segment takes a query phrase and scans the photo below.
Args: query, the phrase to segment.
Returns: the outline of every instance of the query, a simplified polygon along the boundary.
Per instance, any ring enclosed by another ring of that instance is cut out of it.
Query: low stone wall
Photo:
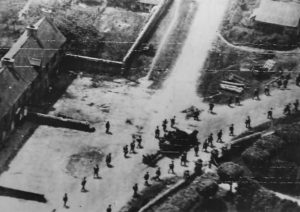
[[[133,58],[136,52],[136,49],[151,36],[152,32],[154,31],[158,24],[161,19],[165,14],[173,1],[174,0],[164,0],[158,7],[144,27],[131,47],[123,59],[123,62],[125,73],[129,68],[131,64]]]
[[[65,56],[63,64],[63,68],[76,71],[80,71],[82,70],[93,73],[106,73],[116,75],[121,75],[126,74],[130,67],[132,61],[135,55],[136,51],[141,45],[141,44],[145,42],[151,37],[152,33],[156,28],[159,22],[165,14],[173,1],[174,0],[164,0],[158,7],[145,25],[135,41],[124,57],[122,61],[116,61],[79,55],[75,55],[67,53]]]
[[[79,55],[67,54],[64,56],[63,67],[65,69],[77,71],[83,71],[91,73],[106,73],[116,75],[122,74],[121,70],[122,70],[123,63],[118,61],[107,60],[103,59],[84,56]]]

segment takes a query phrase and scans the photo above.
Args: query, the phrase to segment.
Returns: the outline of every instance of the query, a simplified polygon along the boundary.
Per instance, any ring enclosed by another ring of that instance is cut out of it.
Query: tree
[[[244,169],[239,165],[232,162],[226,162],[219,166],[217,172],[220,177],[221,181],[226,182],[228,182],[230,186],[230,190],[232,193],[232,186],[233,182],[237,181],[242,177],[244,173]]]
[[[218,190],[218,185],[215,180],[209,179],[204,179],[202,180],[201,180],[196,190],[197,191],[199,195],[203,196],[206,200],[211,198],[215,195]]]

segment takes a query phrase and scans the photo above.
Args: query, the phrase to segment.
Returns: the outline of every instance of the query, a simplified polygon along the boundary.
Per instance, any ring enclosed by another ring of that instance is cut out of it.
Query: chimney
[[[2,61],[2,66],[4,66],[8,68],[10,70],[14,69],[14,61],[16,61],[12,58],[4,57],[3,59],[2,57],[1,63]]]
[[[35,27],[35,26],[31,24],[32,25],[27,26],[26,28],[28,36],[31,36],[36,37],[37,31],[37,27]]]

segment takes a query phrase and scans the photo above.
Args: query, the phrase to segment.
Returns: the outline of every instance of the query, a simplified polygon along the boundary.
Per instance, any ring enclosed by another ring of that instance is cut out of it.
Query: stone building
[[[27,27],[25,31],[11,48],[4,56],[1,60],[0,75],[0,142],[4,142],[15,128],[18,123],[27,115],[28,105],[39,102],[48,91],[51,82],[56,74],[61,59],[63,55],[63,46],[66,40],[62,33],[58,30],[48,18],[44,17],[34,24]]]

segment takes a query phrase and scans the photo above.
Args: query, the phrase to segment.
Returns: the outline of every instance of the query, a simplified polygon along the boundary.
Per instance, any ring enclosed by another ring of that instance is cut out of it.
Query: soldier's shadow
[[[110,164],[106,166],[109,168],[113,168],[114,166]]]

